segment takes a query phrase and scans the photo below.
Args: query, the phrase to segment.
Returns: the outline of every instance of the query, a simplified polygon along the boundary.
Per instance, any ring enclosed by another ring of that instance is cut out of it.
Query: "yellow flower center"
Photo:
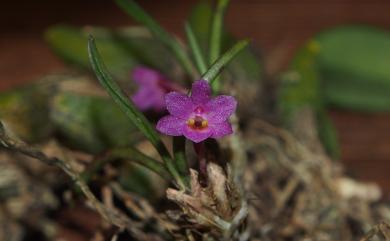
[[[195,116],[195,118],[191,118],[187,121],[187,125],[193,129],[200,130],[204,129],[208,127],[208,121],[200,116]]]

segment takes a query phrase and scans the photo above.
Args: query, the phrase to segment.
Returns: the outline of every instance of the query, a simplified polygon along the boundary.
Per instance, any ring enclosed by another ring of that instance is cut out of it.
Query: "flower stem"
[[[175,165],[179,172],[182,176],[187,176],[188,172],[188,167],[187,160],[185,154],[185,149],[186,151],[185,144],[185,138],[181,136],[179,137],[173,137],[173,152],[175,163]]]
[[[207,176],[207,162],[205,154],[205,147],[204,142],[199,142],[201,143],[194,143],[194,148],[198,158],[199,168],[199,172],[201,175],[201,176],[206,178]]]

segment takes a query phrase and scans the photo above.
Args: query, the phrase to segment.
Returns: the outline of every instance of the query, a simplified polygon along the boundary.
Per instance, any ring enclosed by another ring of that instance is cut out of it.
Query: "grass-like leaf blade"
[[[202,78],[210,83],[214,82],[213,81],[219,74],[226,65],[242,50],[250,43],[246,40],[242,40],[237,43],[212,64],[212,66],[203,74]]]
[[[119,148],[115,148],[109,151],[107,155],[103,156],[104,157],[97,160],[99,161],[94,162],[91,168],[85,171],[82,175],[84,179],[88,182],[94,174],[98,172],[104,165],[114,160],[121,159],[128,160],[132,162],[136,163],[156,173],[166,180],[170,180],[170,175],[167,171],[164,165],[160,162],[146,155],[133,147],[121,147]]]
[[[92,36],[90,36],[88,43],[88,52],[92,67],[100,83],[108,93],[124,112],[127,116],[133,123],[145,136],[158,151],[166,166],[172,176],[180,187],[184,189],[184,183],[176,170],[171,156],[154,128],[146,118],[134,105],[130,100],[122,91],[116,82],[112,78],[108,72],[102,60],[96,47],[96,45]]]
[[[146,27],[162,42],[171,50],[184,69],[188,75],[192,76],[194,75],[192,62],[184,49],[174,37],[173,37],[166,31],[147,13],[133,0],[116,0],[117,5],[129,15],[135,19],[138,22],[142,24]]]
[[[204,74],[205,73],[207,69],[207,65],[204,57],[202,52],[198,41],[192,29],[191,25],[187,24],[186,23],[185,28],[186,34],[188,43],[194,58],[196,66],[200,75]]]
[[[225,12],[229,3],[229,0],[218,0],[216,8],[214,12],[211,24],[210,40],[209,47],[209,64],[213,63],[220,57],[222,42],[223,24]],[[214,82],[212,84],[212,88],[214,92],[218,91],[220,87],[219,79],[217,77]]]
[[[210,42],[209,47],[210,45],[210,51],[209,62],[210,64],[216,61],[220,54],[222,42],[223,22],[225,12],[229,3],[229,0],[219,0],[213,17],[211,25]]]

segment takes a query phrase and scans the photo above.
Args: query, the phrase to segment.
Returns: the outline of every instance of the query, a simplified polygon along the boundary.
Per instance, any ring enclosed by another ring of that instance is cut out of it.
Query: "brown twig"
[[[99,201],[79,175],[72,167],[69,163],[63,160],[56,157],[49,157],[45,154],[39,150],[29,146],[24,143],[20,141],[15,140],[11,138],[7,135],[3,125],[0,120],[0,144],[4,147],[14,152],[20,153],[33,158],[39,160],[48,165],[57,166],[68,175],[81,190],[93,207],[106,221],[122,230],[125,229],[129,231],[132,234],[137,236],[139,240],[148,240],[146,235],[142,231],[137,229],[132,225],[132,221],[122,213],[118,210],[109,208]]]
[[[390,226],[389,224],[385,222],[382,222],[377,225],[376,225],[359,241],[368,241],[372,239],[375,236],[379,234],[380,234],[386,239],[384,240],[389,240],[390,236]],[[387,233],[386,231],[387,228]]]

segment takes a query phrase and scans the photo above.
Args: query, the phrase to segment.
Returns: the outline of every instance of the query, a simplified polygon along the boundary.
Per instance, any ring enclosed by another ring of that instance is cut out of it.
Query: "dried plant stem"
[[[291,134],[287,131],[274,126],[264,121],[260,120],[256,120],[252,128],[274,135],[282,141],[286,151],[277,153],[281,164],[285,165],[292,169],[295,173],[302,181],[308,185],[312,182],[311,173],[308,169],[311,168],[321,168],[322,172],[319,173],[324,181],[328,184],[326,186],[330,190],[326,190],[331,194],[334,193],[335,188],[332,175],[331,170],[332,161],[326,156],[321,153],[314,153],[308,149],[308,147],[304,145]],[[271,145],[276,144],[274,139],[263,140],[267,137],[264,137],[258,140],[266,145]],[[301,164],[293,163],[289,161],[290,157],[296,160],[307,160],[307,163],[305,165]],[[246,143],[250,146],[255,143]]]
[[[116,196],[121,200],[122,200],[127,209],[135,215],[141,220],[140,222],[146,225],[147,222],[157,222],[156,229],[157,227],[159,232],[164,233],[168,231],[172,233],[174,230],[178,230],[179,228],[176,224],[168,220],[166,216],[161,214],[157,212],[151,204],[146,200],[133,194],[126,192],[117,182],[111,182],[110,186]]]
[[[386,240],[390,240],[390,225],[387,223],[383,222],[373,227],[360,241],[367,241],[371,240],[375,236],[379,234],[381,234],[385,239]]]
[[[126,229],[131,233],[138,236],[140,240],[147,240],[145,235],[139,230],[132,225],[132,221],[128,218],[122,213],[115,209],[111,209],[107,207],[99,201],[79,175],[71,166],[69,163],[63,160],[56,157],[49,157],[41,151],[29,146],[22,142],[14,140],[7,135],[5,129],[0,121],[0,142],[2,146],[12,151],[23,154],[41,161],[46,164],[59,167],[63,171],[68,175],[81,190],[94,209],[101,215],[103,219],[122,230]]]
[[[194,148],[197,155],[199,165],[199,169],[200,173],[203,177],[206,177],[207,169],[207,161],[205,155],[205,147],[204,142],[200,142],[202,143],[194,143]]]
[[[236,114],[233,114],[231,118],[230,118],[234,134],[230,136],[228,140],[229,142],[229,146],[232,151],[231,165],[232,167],[232,177],[234,178],[234,182],[236,185],[240,185],[240,190],[243,190],[243,179],[242,179],[247,163],[247,159],[245,145],[242,138],[241,132],[239,126],[239,120]]]

